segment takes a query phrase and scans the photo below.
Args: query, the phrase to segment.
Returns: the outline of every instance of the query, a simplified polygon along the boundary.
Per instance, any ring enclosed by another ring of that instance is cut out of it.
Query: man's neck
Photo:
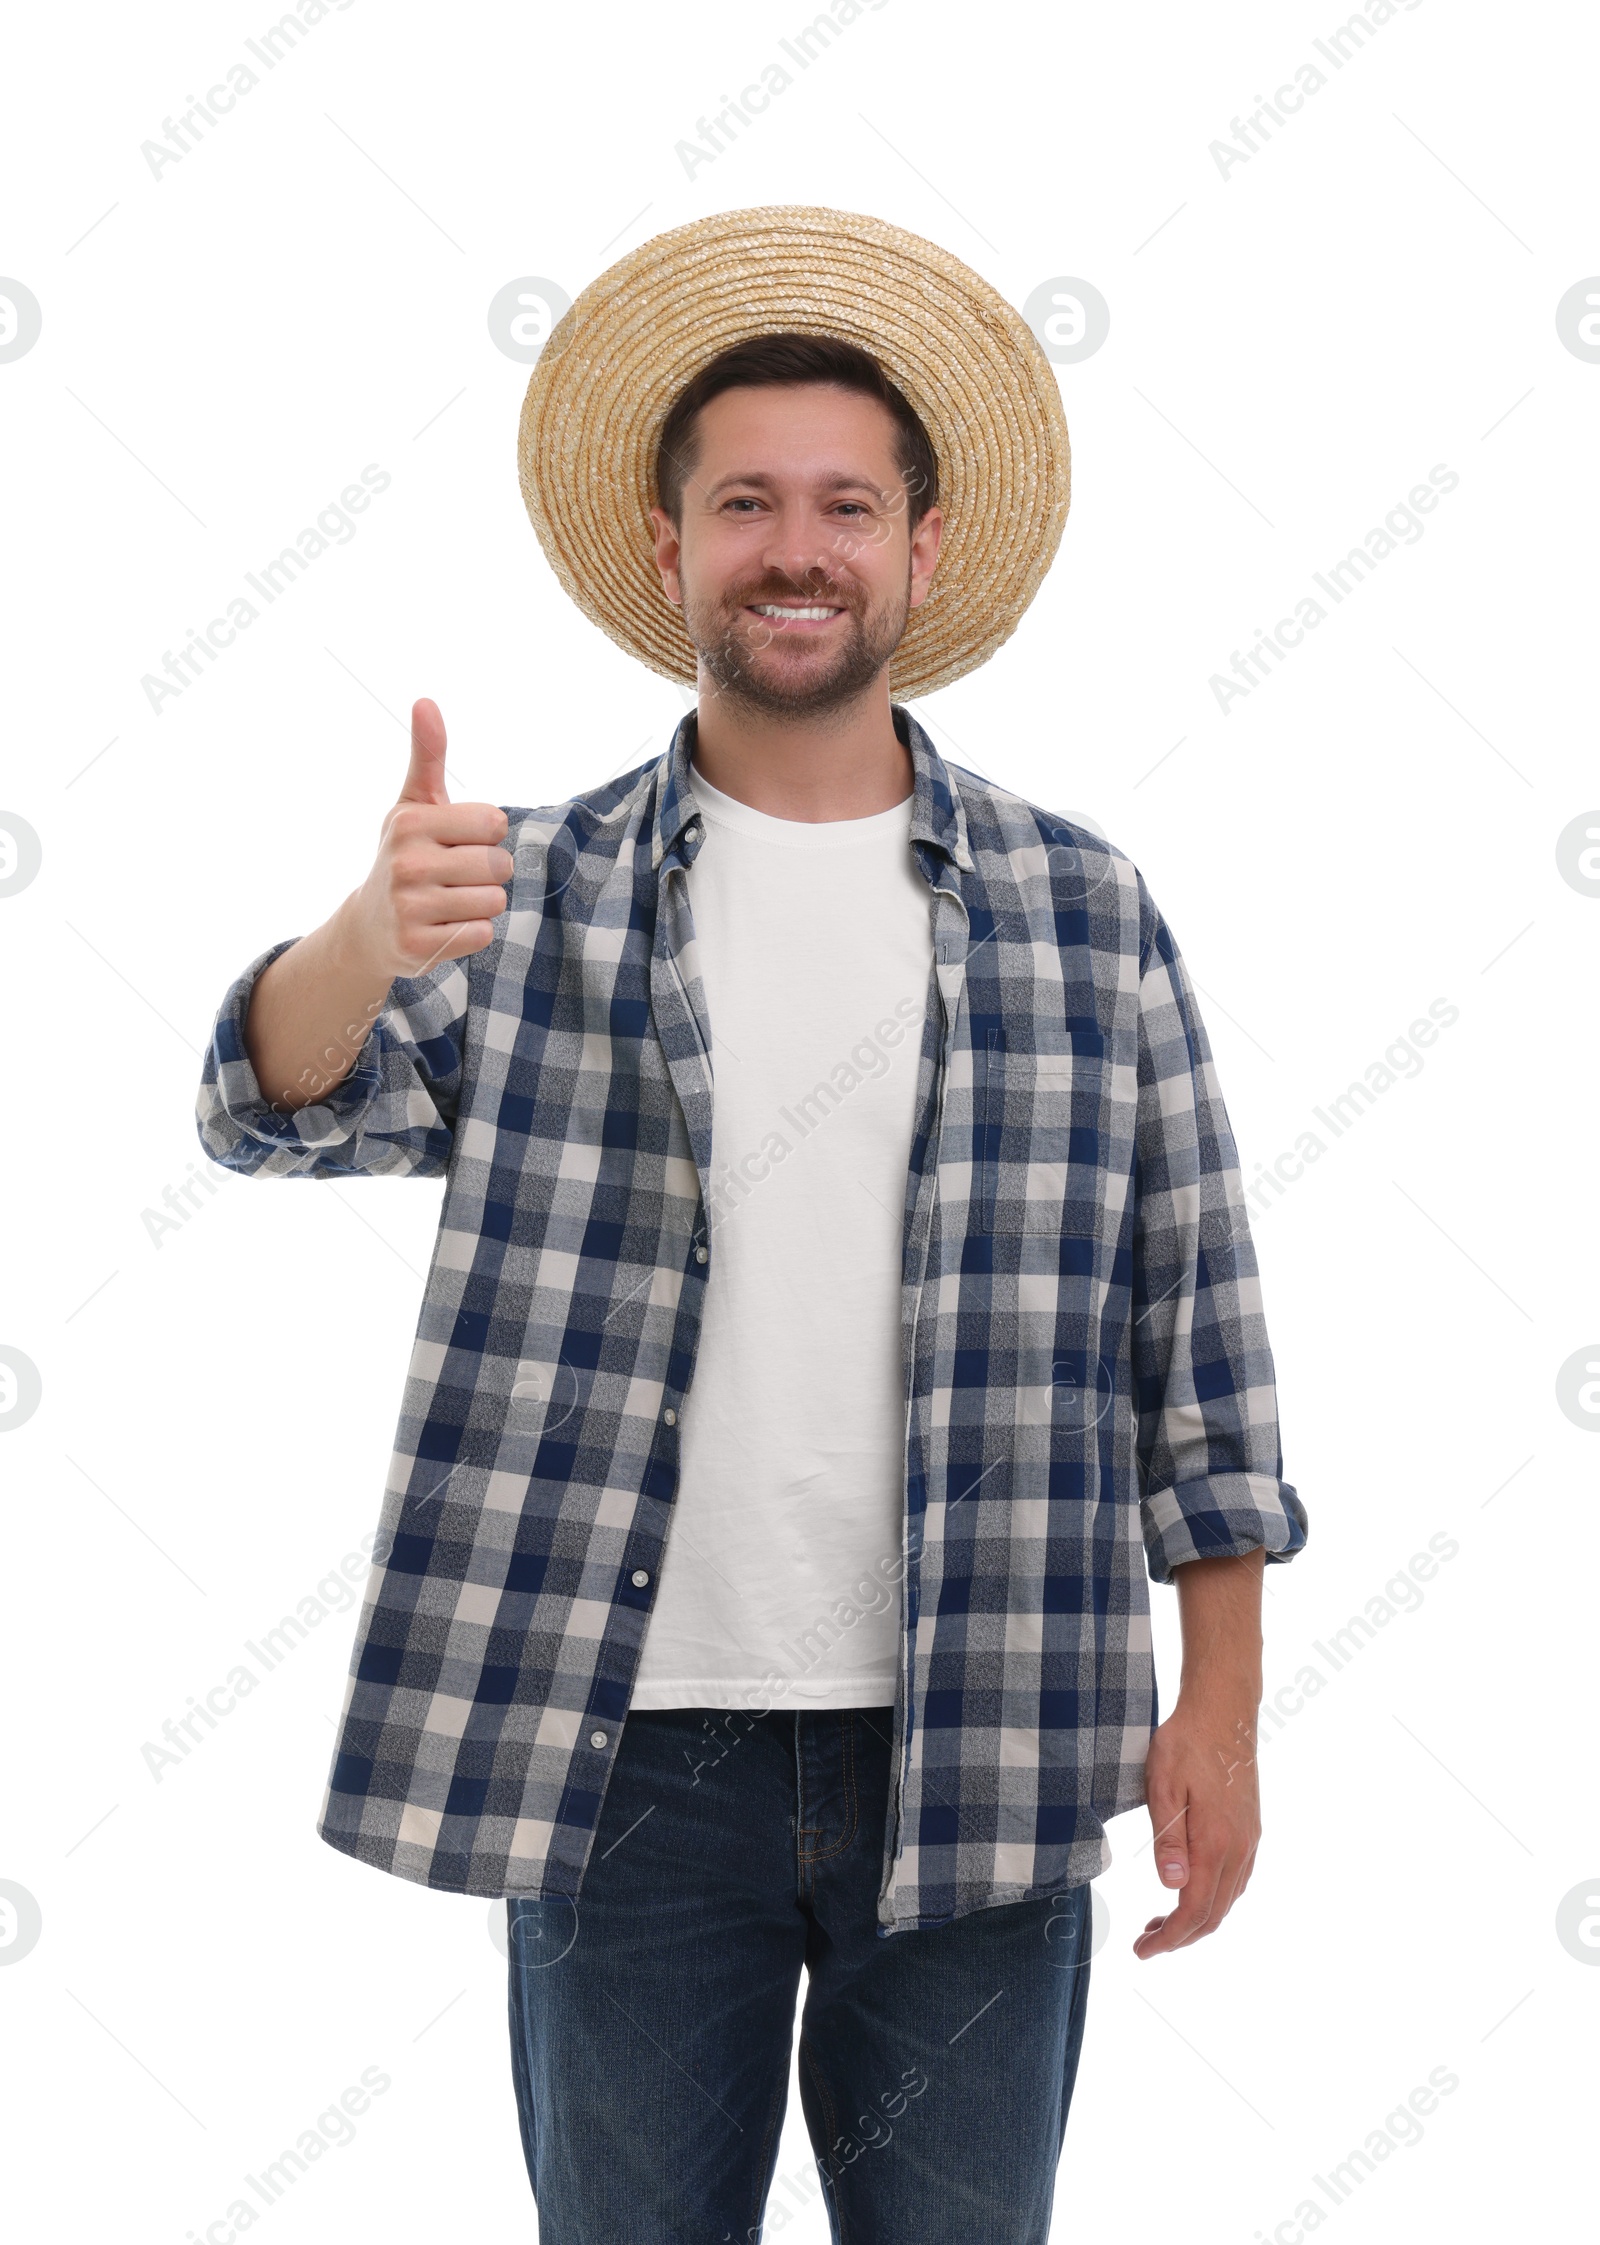
[[[702,679],[692,764],[713,788],[771,816],[811,823],[866,817],[900,804],[913,791],[913,759],[895,731],[885,676],[859,702],[812,720],[778,721],[738,703]]]

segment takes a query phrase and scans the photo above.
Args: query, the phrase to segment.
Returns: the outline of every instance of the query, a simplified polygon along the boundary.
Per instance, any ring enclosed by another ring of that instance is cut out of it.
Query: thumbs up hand
[[[413,704],[410,761],[397,801],[384,820],[376,860],[365,882],[347,902],[347,923],[365,962],[386,980],[417,975],[442,962],[485,949],[494,938],[494,922],[509,906],[503,887],[515,869],[511,853],[499,845],[509,828],[505,812],[489,803],[450,803],[445,780],[445,726],[435,702],[421,698]]]

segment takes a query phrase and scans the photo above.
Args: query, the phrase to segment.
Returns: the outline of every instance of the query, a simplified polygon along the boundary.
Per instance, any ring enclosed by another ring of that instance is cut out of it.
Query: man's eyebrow
[[[884,490],[865,474],[837,470],[828,472],[814,479],[812,488],[824,492],[835,493],[846,490],[865,490],[877,497],[885,496]],[[705,489],[706,501],[712,501],[731,486],[742,485],[768,491],[775,489],[779,480],[763,470],[729,472]]]

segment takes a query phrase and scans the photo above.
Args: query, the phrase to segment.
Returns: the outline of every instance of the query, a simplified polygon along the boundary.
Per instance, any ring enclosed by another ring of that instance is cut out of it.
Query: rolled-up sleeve
[[[1143,1536],[1151,1579],[1170,1583],[1176,1568],[1191,1559],[1264,1550],[1268,1561],[1288,1561],[1306,1544],[1307,1514],[1295,1490],[1284,1481],[1274,1373],[1236,1150],[1194,993],[1178,948],[1140,879],[1142,923],[1136,1144],[1132,1335]]]
[[[208,1156],[222,1166],[247,1175],[323,1178],[369,1175],[444,1176],[448,1166],[461,1087],[469,980],[460,960],[445,961],[422,976],[396,979],[365,1037],[351,1071],[320,1100],[286,1113],[264,1097],[245,1046],[244,1025],[253,989],[263,971],[298,939],[290,937],[262,952],[231,984],[218,1010],[203,1064],[196,1109],[197,1134]]]

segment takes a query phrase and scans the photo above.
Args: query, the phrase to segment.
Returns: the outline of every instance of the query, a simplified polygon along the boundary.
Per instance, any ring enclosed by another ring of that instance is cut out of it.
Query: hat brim
[[[933,585],[910,619],[890,664],[890,689],[899,699],[929,693],[978,667],[1012,634],[1056,554],[1070,502],[1070,446],[1055,373],[1022,316],[984,280],[941,247],[870,216],[817,207],[775,206],[715,215],[655,237],[608,269],[577,297],[544,344],[524,398],[517,441],[522,496],[549,562],[569,597],[616,643],[662,675],[692,684],[697,660],[678,608],[666,599],[653,556],[654,454],[669,405],[696,370],[725,347],[760,334],[794,330],[841,336],[873,354],[923,419],[936,455],[944,533]]]

